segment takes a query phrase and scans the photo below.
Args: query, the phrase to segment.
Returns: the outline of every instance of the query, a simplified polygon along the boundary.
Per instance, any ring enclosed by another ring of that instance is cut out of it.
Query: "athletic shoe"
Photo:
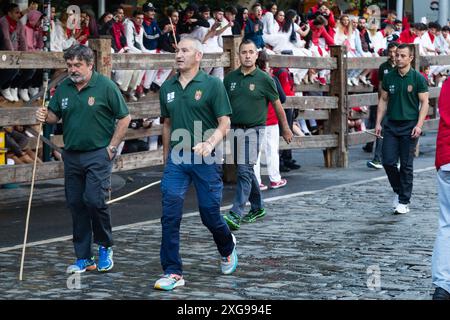
[[[287,184],[287,180],[286,179],[282,179],[279,181],[275,182],[271,182],[270,185],[271,189],[275,189],[284,187]]]
[[[238,264],[238,260],[236,248],[236,239],[234,235],[232,233],[233,244],[234,242],[234,247],[232,253],[227,257],[222,257],[220,263],[221,268],[221,272],[226,275],[233,273],[236,269]]]
[[[383,166],[380,161],[371,160],[373,161],[368,161],[367,163],[367,167],[375,169],[382,169],[383,167]]]
[[[259,188],[260,186],[260,191],[264,191],[268,189],[268,186],[267,186],[262,183],[260,183]]]
[[[232,231],[233,230],[238,230],[240,227],[241,220],[241,216],[230,210],[230,211],[223,216],[224,219]]]
[[[359,86],[359,79],[355,77],[354,77],[350,79],[354,86]]]
[[[155,282],[154,288],[160,290],[170,291],[177,287],[186,285],[185,284],[185,280],[184,282],[183,276],[175,274],[167,274]]]
[[[393,199],[393,201],[392,205],[394,209],[399,205],[399,196],[396,194]]]
[[[320,85],[324,86],[327,85],[326,79],[323,77],[318,77],[318,81]]]
[[[13,101],[17,102],[19,101],[18,92],[18,88],[10,88],[10,92],[12,97],[13,97]]]
[[[86,271],[92,271],[96,269],[97,267],[93,256],[91,259],[77,259],[75,263],[75,264],[69,266],[66,271],[68,273],[82,273]]]
[[[435,291],[432,297],[432,300],[450,300],[450,293],[448,292],[444,289],[440,287],[436,287]]]
[[[406,204],[399,203],[396,207],[394,213],[395,214],[404,214],[409,212],[410,211],[408,205]]]
[[[28,89],[19,89],[19,95],[20,99],[24,101],[25,102],[31,101],[30,100],[30,98],[28,93]]]
[[[8,101],[13,102],[15,101],[15,100],[10,91],[10,88],[7,88],[2,90],[1,91],[2,96]]]
[[[262,209],[254,210],[250,210],[249,213],[242,218],[242,221],[246,223],[251,223],[256,221],[256,219],[264,217],[266,215],[266,211],[263,207]]]
[[[99,254],[98,271],[100,272],[104,272],[108,271],[112,269],[114,264],[113,261],[113,252],[112,247],[108,247],[108,248],[101,246],[99,246]]]

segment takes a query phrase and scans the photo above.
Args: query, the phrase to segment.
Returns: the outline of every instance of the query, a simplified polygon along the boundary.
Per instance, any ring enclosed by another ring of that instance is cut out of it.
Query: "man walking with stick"
[[[49,104],[49,109],[39,108],[36,114],[37,121],[54,124],[62,118],[65,149],[63,155],[66,199],[72,215],[73,225],[73,240],[76,258],[76,263],[68,267],[67,272],[72,273],[79,273],[96,269],[103,272],[113,269],[113,243],[110,210],[105,200],[108,194],[113,160],[117,152],[117,147],[122,140],[125,134],[131,119],[125,102],[117,86],[109,79],[93,70],[94,62],[94,52],[89,48],[82,45],[76,45],[65,51],[64,58],[67,63],[69,77],[59,85]],[[92,254],[92,242],[99,245],[99,259],[97,264]]]
[[[422,131],[422,127],[429,108],[428,97],[428,88],[426,79],[416,70],[410,66],[414,58],[412,45],[402,44],[397,47],[396,58],[397,68],[383,76],[380,98],[378,105],[375,133],[380,137],[382,130],[382,120],[386,114],[388,119],[384,124],[383,132],[384,136],[382,150],[382,161],[391,186],[396,195],[393,202],[394,214],[401,214],[409,212],[409,205],[413,186],[413,166],[414,154],[418,140]],[[400,157],[400,169],[397,168],[397,162]]]
[[[161,115],[164,119],[163,130],[163,144],[165,167],[161,185],[163,214],[161,219],[162,235],[160,257],[164,275],[155,283],[154,288],[168,291],[185,284],[179,251],[180,239],[179,231],[181,222],[184,198],[189,186],[193,181],[197,194],[201,220],[211,233],[220,255],[220,266],[222,274],[230,274],[235,271],[238,261],[235,238],[220,214],[223,185],[219,165],[214,158],[216,145],[221,142],[229,130],[231,109],[225,89],[220,79],[208,75],[199,69],[203,53],[202,44],[196,39],[187,37],[179,41],[175,57],[179,73],[164,83],[160,90]]]

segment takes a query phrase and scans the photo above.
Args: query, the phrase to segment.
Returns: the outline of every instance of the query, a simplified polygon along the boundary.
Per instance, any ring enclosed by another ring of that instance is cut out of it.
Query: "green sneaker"
[[[229,211],[229,212],[223,215],[223,217],[226,222],[231,230],[238,230],[240,227],[241,218],[239,215],[232,211]]]
[[[262,209],[254,210],[250,210],[248,214],[242,218],[242,221],[246,223],[251,223],[256,221],[256,219],[264,217],[266,213],[266,211],[263,207]]]

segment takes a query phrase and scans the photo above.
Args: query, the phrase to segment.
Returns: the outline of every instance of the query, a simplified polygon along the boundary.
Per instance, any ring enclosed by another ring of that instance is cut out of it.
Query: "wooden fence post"
[[[95,55],[95,67],[98,72],[109,78],[111,77],[112,66],[111,45],[111,36],[100,36],[100,38],[93,39],[89,39],[89,47],[94,51]]]
[[[236,69],[240,66],[239,53],[239,46],[242,40],[242,36],[234,35],[228,36],[223,36],[223,44],[224,52],[230,52],[230,66],[225,68],[224,67],[224,71],[225,75],[230,72]],[[236,164],[231,164],[223,163],[223,181],[227,183],[237,183],[237,177]]]
[[[327,148],[324,152],[326,167],[348,167],[347,130],[348,132],[347,120],[348,116],[347,103],[347,73],[346,50],[345,46],[330,46],[330,52],[331,56],[337,58],[337,69],[331,71],[330,88],[329,95],[338,97],[338,108],[330,110],[330,116],[325,128],[327,134],[338,134],[338,146],[335,148]]]

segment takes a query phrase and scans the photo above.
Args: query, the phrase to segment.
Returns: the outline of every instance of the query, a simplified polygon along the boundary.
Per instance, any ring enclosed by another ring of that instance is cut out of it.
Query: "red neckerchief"
[[[384,39],[386,36],[385,29],[384,29],[380,30],[380,31]]]
[[[280,27],[280,31],[283,26],[285,22],[285,20],[284,20],[281,22],[279,22],[279,21],[275,19],[275,20],[279,26]]]
[[[17,26],[18,22],[14,20],[7,15],[6,14],[6,18],[9,24],[9,32],[10,34],[14,32],[17,28]]]
[[[140,32],[140,30],[141,26],[136,24],[134,20],[133,19],[133,23],[135,27],[137,34],[141,33]]]
[[[434,43],[435,37],[434,33],[433,35],[429,30],[428,33],[432,43]]]
[[[153,19],[146,17],[144,17],[144,23],[146,26],[150,26],[152,23]]]

